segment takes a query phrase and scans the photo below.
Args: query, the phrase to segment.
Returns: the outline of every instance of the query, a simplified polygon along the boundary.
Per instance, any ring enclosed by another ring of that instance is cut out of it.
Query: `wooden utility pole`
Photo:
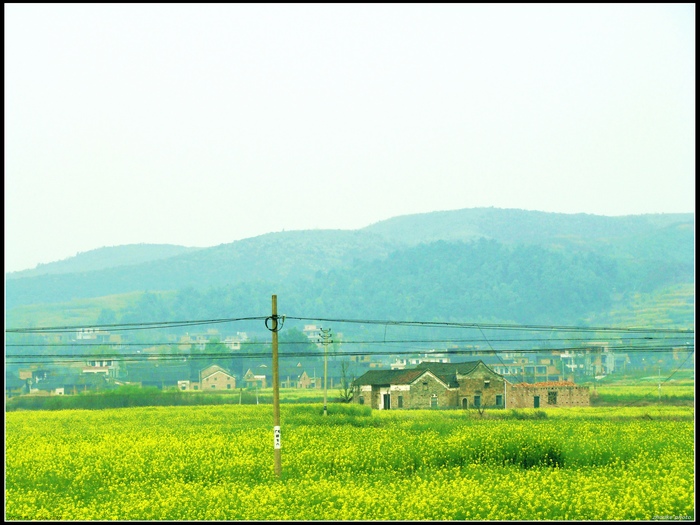
[[[320,328],[322,343],[324,347],[324,394],[323,415],[327,417],[327,380],[328,382],[327,373],[327,345],[333,341],[330,341],[331,333],[330,335],[331,329],[330,328],[325,330],[322,328]]]
[[[277,308],[277,296],[272,294],[272,326],[268,327],[272,332],[272,360],[273,404],[274,446],[274,470],[277,478],[281,478],[282,469],[281,464],[281,438],[280,417],[279,394],[279,369],[278,346],[278,332],[281,327],[278,323]]]

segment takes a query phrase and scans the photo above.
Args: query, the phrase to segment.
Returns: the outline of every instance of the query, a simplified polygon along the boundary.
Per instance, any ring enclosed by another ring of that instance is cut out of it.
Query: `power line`
[[[132,353],[114,352],[103,353],[41,354],[5,354],[6,360],[50,359],[57,358],[64,360],[105,359],[120,359],[137,358],[145,360],[152,358],[175,359],[210,359],[217,358],[234,359],[238,358],[265,359],[270,357],[267,352],[263,353],[250,353],[234,351],[225,352],[189,352],[185,354],[179,354],[159,352]],[[434,353],[440,356],[463,356],[478,357],[486,355],[495,355],[500,359],[499,353],[536,353],[543,354],[577,352],[590,350],[586,347],[560,347],[549,349],[532,349],[470,350],[448,349]],[[329,351],[328,355],[332,357],[400,356],[412,356],[421,352],[414,350],[393,350],[372,352],[360,351]],[[657,346],[633,346],[621,347],[614,349],[623,351],[618,353],[669,353],[675,351],[694,353],[694,345],[680,348],[676,346]],[[320,358],[322,353],[316,352],[304,351],[281,353],[280,357],[313,357]],[[602,353],[596,349],[595,354]]]
[[[486,341],[488,345],[494,353],[494,355],[496,355],[503,366],[507,366],[506,364],[497,353],[496,353],[487,337],[486,336],[481,328],[479,328],[484,340]],[[524,370],[522,375],[521,373],[521,377],[520,380],[524,382]]]
[[[337,341],[342,344],[374,344],[421,343],[481,343],[486,341],[491,347],[490,343],[547,343],[565,341],[579,341],[588,342],[594,345],[601,342],[588,338],[567,337],[547,338],[513,338],[497,339],[484,337],[476,339],[452,338],[408,339],[391,339],[343,340]],[[136,343],[120,342],[92,342],[74,341],[66,343],[56,343],[52,342],[40,343],[6,343],[5,347],[56,347],[119,346],[186,346],[218,344],[227,345],[226,341],[210,341],[204,342],[182,341],[140,342]],[[669,342],[679,340],[678,345],[685,344],[686,337],[679,336],[671,337],[632,336],[624,338],[629,341],[660,341]],[[236,344],[243,346],[270,345],[270,341],[237,341]],[[291,345],[314,344],[314,340],[307,341],[280,341],[279,345]],[[608,346],[614,346],[614,342],[606,341]]]
[[[693,355],[694,351],[693,350],[686,358],[666,379],[659,384],[659,389],[661,384],[664,384],[671,380],[671,379],[680,369],[684,367],[689,358]],[[654,394],[650,391],[649,393],[645,394],[637,400],[624,405],[622,405],[626,407],[631,406],[642,401]]]
[[[529,330],[536,331],[603,332],[607,331],[624,332],[678,333],[689,334],[694,334],[694,329],[686,329],[630,327],[587,327],[575,326],[508,324],[444,322],[430,321],[407,321],[385,320],[339,319],[297,317],[286,315],[287,319],[310,321],[380,325],[409,326],[434,327],[458,328],[498,329],[507,330]]]
[[[119,331],[142,330],[192,326],[243,321],[265,320],[267,316],[258,316],[256,317],[226,318],[218,319],[211,319],[184,321],[164,321],[132,323],[80,325],[46,327],[24,328],[12,328],[4,330],[7,333],[22,333],[26,334],[39,333],[54,333],[71,332],[79,330],[94,330],[109,329],[109,331]]]
[[[550,325],[539,325],[496,323],[474,323],[458,322],[381,320],[363,319],[338,319],[305,317],[283,316],[287,319],[303,321],[311,321],[391,326],[488,329],[511,330],[584,332],[661,333],[694,334],[694,329],[656,328],[648,327],[593,327]],[[108,329],[114,331],[142,330],[226,323],[231,322],[265,320],[268,316],[254,316],[250,317],[230,318],[176,321],[165,321],[109,324],[76,325],[45,327],[21,328],[14,328],[6,329],[5,333],[21,333],[25,334],[40,333],[58,333],[82,330],[91,330]]]
[[[334,319],[284,316],[284,318],[302,321],[319,321],[339,323],[354,323],[389,326],[478,329],[481,335],[481,339],[467,338],[380,339],[352,340],[339,341],[343,345],[451,344],[476,343],[486,342],[490,350],[450,348],[439,350],[439,354],[452,356],[463,355],[478,357],[474,352],[496,356],[503,366],[507,366],[499,354],[506,353],[532,353],[549,354],[611,351],[615,353],[693,351],[695,346],[683,341],[695,332],[690,329],[669,329],[630,327],[579,327],[573,326],[438,322],[434,321],[408,321],[353,319]],[[266,353],[231,350],[224,353],[218,352],[190,353],[186,355],[161,352],[127,353],[122,352],[78,353],[5,354],[6,362],[26,364],[30,360],[44,362],[68,362],[87,359],[109,359],[125,361],[208,359],[267,359]],[[245,321],[267,321],[266,315],[249,317],[111,324],[62,326],[7,329],[7,334],[51,334],[72,332],[78,330],[94,330],[117,331],[157,329]],[[561,332],[617,332],[628,342],[622,343],[606,341],[605,347],[598,346],[591,339],[583,337],[516,338],[495,339],[487,337],[484,330],[515,330]],[[72,343],[7,343],[5,347],[22,348],[33,347],[52,348],[68,347],[76,349],[83,347],[113,347],[187,346],[191,347],[202,343],[181,341],[153,343],[76,342]],[[426,348],[415,348],[387,351],[330,351],[331,357],[386,356],[409,356],[424,352]],[[320,357],[320,352],[300,351],[283,351],[282,358]],[[547,343],[547,348],[521,348],[516,346],[522,343]],[[270,345],[270,341],[240,341],[241,347],[260,345]],[[314,342],[283,341],[278,344],[285,346],[306,345]],[[553,347],[551,342],[569,342],[578,341],[584,343],[577,346],[568,345]],[[505,343],[508,347],[495,348],[492,344]],[[218,344],[213,341],[205,344]]]
[[[690,344],[687,339],[694,336],[694,329],[639,327],[607,327],[458,322],[422,321],[408,320],[340,319],[282,316],[287,319],[339,324],[344,323],[385,326],[385,334],[381,340],[372,339],[344,340],[338,342],[345,346],[359,345],[478,344],[486,342],[490,350],[455,348],[442,349],[434,353],[443,356],[470,356],[474,361],[493,354],[503,366],[519,366],[515,363],[505,363],[500,355],[505,353],[524,354],[590,353],[599,354],[605,351],[616,353],[655,353],[688,352],[688,356],[663,383],[669,381],[688,361],[694,353],[694,343]],[[225,359],[269,360],[271,356],[266,352],[245,352],[234,350],[223,352],[194,352],[186,350],[187,354],[145,351],[141,352],[59,353],[5,354],[6,363],[18,365],[73,363],[86,360],[111,360],[123,363],[146,364],[154,361],[187,363],[194,361]],[[6,334],[26,335],[59,334],[86,330],[111,332],[164,329],[249,321],[267,321],[270,316],[252,316],[248,317],[84,325],[71,325],[5,329]],[[386,330],[388,326],[448,329],[478,329],[482,338],[408,338],[386,339]],[[153,343],[78,342],[70,343],[5,343],[6,348],[55,348],[110,347],[195,346],[203,343],[181,341]],[[595,345],[589,337],[522,337],[500,338],[487,337],[485,330],[591,334],[595,337],[605,334],[623,339],[627,342],[606,341],[606,346]],[[416,348],[372,351],[330,351],[327,355],[336,358],[376,356],[414,356],[425,352],[425,348]],[[279,357],[285,359],[311,357],[320,358],[321,351],[300,350],[282,352]],[[240,347],[269,346],[270,341],[239,341]],[[279,341],[280,345],[289,347],[312,344],[312,341]],[[518,348],[521,343],[538,344],[546,343],[547,348]],[[583,344],[551,346],[554,342],[571,343],[575,341]]]

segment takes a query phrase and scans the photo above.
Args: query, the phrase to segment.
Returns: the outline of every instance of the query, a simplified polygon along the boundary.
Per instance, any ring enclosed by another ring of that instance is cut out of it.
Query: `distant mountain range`
[[[214,315],[217,309],[203,298],[216,290],[221,308],[233,301],[240,310],[250,294],[262,294],[269,303],[269,290],[283,290],[289,303],[318,315],[328,312],[356,317],[381,315],[474,318],[528,322],[572,322],[601,317],[615,305],[632,301],[635,293],[658,294],[672,287],[694,285],[694,214],[657,214],[611,217],[582,214],[558,214],[512,209],[478,208],[395,217],[357,230],[309,230],[272,233],[208,248],[191,248],[168,245],[132,245],[102,248],[30,270],[6,274],[6,310],[28,305],[59,303],[136,292],[172,291],[180,298],[160,308],[174,317],[194,311]],[[686,308],[677,323],[694,323]],[[118,313],[126,318],[139,312],[133,309]]]
[[[36,268],[7,273],[6,279],[14,279],[47,275],[77,273],[105,269],[118,266],[128,266],[163,259],[200,249],[166,244],[132,244],[114,247],[104,247],[92,250],[58,261],[46,264],[39,264]]]

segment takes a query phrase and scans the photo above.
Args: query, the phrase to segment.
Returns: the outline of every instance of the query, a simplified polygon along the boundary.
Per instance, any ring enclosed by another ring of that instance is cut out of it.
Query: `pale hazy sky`
[[[476,207],[517,208],[553,212],[616,215],[695,211],[695,4],[550,5],[398,4],[5,4],[5,271],[26,269],[104,246],[143,243],[212,246],[273,231],[325,228],[356,229],[397,215]]]

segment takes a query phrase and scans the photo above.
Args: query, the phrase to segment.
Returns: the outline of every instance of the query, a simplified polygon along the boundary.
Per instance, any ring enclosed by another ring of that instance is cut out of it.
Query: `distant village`
[[[328,358],[328,391],[337,390],[341,385],[352,383],[353,402],[367,404],[377,409],[493,406],[506,408],[523,405],[531,407],[568,404],[588,404],[587,395],[570,393],[577,383],[651,367],[649,356],[614,352],[609,342],[587,342],[587,348],[575,351],[520,351],[498,353],[478,347],[452,347],[399,355],[371,354],[342,356],[342,343],[337,354]],[[166,354],[161,346],[146,347],[135,351],[129,349],[122,335],[98,329],[85,328],[71,334],[71,341],[87,354],[98,343],[104,353],[102,357],[96,353],[85,359],[39,360],[35,363],[6,365],[5,399],[21,395],[69,395],[98,391],[125,385],[185,391],[227,391],[243,389],[265,389],[272,386],[272,373],[269,356],[252,357],[244,349],[249,341],[247,333],[222,334],[215,330],[182,335]],[[315,325],[305,325],[302,332],[319,350],[318,356],[281,359],[279,371],[280,389],[322,389],[324,372],[323,352],[319,328]],[[221,350],[208,357],[204,351],[213,343]],[[478,380],[472,382],[478,370]]]

